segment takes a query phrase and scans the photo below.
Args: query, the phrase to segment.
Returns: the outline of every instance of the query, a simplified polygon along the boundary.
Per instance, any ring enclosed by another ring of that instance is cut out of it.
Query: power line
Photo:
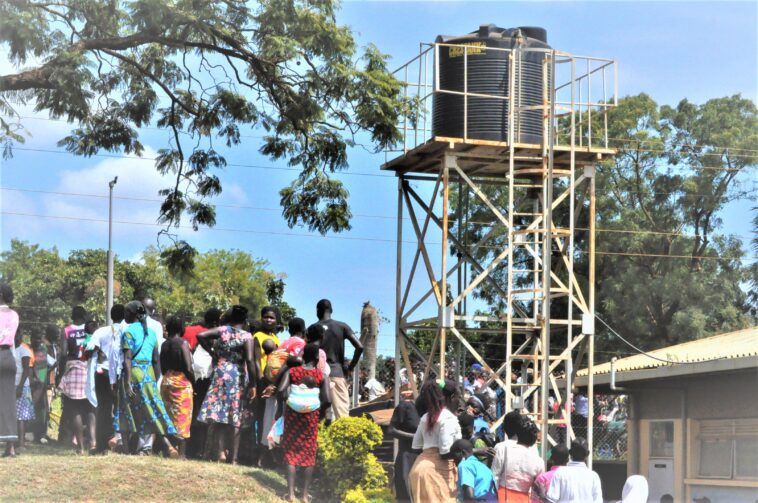
[[[655,231],[649,230],[596,228],[595,232],[662,235],[686,237],[698,237],[696,235],[679,232]],[[55,195],[98,198],[106,199],[110,196],[95,194],[66,192],[58,191],[51,191],[36,189],[27,189],[7,187],[0,187],[0,190],[14,191]],[[214,203],[216,207],[236,209],[243,209],[255,211],[265,211],[280,212],[281,208],[258,207],[254,206]],[[129,201],[148,202],[163,202],[163,199],[134,197],[126,196],[113,196],[114,199]],[[392,220],[396,220],[396,217],[388,215],[368,214],[354,214],[353,216],[361,218],[368,218]],[[490,222],[468,221],[469,224],[484,226],[494,226],[499,225],[498,222]],[[741,239],[750,239],[751,236],[735,234],[719,234],[720,236],[733,237]],[[576,230],[590,231],[590,228],[575,227]],[[411,220],[407,217],[403,217],[403,220]]]
[[[264,165],[259,165],[235,163],[227,163],[226,166],[233,167],[240,167],[256,169],[267,169],[271,170],[300,172],[302,169],[288,167]],[[116,154],[109,154],[97,153],[87,157],[101,157],[115,159],[123,159],[141,161],[156,161],[157,158]],[[27,152],[46,153],[75,156],[76,154],[69,151],[49,149],[22,147],[14,146],[12,149]],[[396,178],[394,175],[356,171],[338,170],[333,174],[342,174],[354,176],[363,176],[385,178]]]
[[[285,171],[295,171],[300,172],[300,168],[256,165],[237,163],[227,163],[226,166],[235,167],[242,167],[256,169],[267,169]],[[695,166],[678,165],[669,167],[675,167],[679,169],[730,171],[737,172],[742,171],[748,168],[736,168],[705,166]],[[136,156],[131,156],[120,154],[110,154],[96,153],[87,157],[98,157],[147,161],[156,161],[156,158]],[[78,155],[74,153],[62,150],[13,146],[13,149],[26,152],[48,153],[55,154]],[[358,176],[367,176],[385,178],[396,178],[396,175],[345,170],[335,171],[335,174],[344,174]],[[754,157],[745,155],[734,155],[734,157]]]
[[[221,232],[234,232],[264,235],[278,235],[298,237],[311,237],[342,240],[376,242],[397,243],[395,239],[364,237],[335,236],[306,233],[302,233],[275,231],[263,231],[248,229],[213,227],[207,227],[206,230]],[[734,260],[742,262],[752,262],[753,260],[742,258],[729,258],[714,256],[708,256],[696,257],[684,255],[671,255],[596,251],[596,255],[634,256],[643,257],[654,257],[674,259],[721,260]],[[108,223],[108,219],[35,214],[18,212],[0,211],[2,215],[77,221],[84,221],[98,223]],[[129,225],[159,227],[164,227],[164,225],[156,223],[124,221],[114,221],[114,223]],[[479,247],[501,249],[502,247],[483,245]],[[181,229],[195,230],[190,226],[177,226]],[[417,241],[402,241],[403,244],[417,244]],[[588,254],[589,252],[581,250],[575,252],[582,254]],[[439,245],[442,243],[426,243],[430,245]]]
[[[688,147],[711,148],[725,150],[734,150],[742,152],[757,152],[758,154],[758,149],[753,149],[737,148],[722,146],[701,144],[693,143],[694,144],[686,143],[674,143],[670,145],[673,147]],[[651,143],[658,140],[650,139],[652,140],[644,140],[629,138],[613,138],[609,137],[608,140],[623,142],[636,143]]]

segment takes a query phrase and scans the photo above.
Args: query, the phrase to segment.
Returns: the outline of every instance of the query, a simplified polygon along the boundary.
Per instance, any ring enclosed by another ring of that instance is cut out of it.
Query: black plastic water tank
[[[512,49],[517,46],[527,48],[548,49],[546,29],[536,27],[524,27],[504,29],[491,24],[481,26],[479,30],[463,36],[438,36],[435,42],[449,44],[465,44],[467,56],[467,92],[507,97],[512,94],[519,106],[542,105],[544,95],[544,65],[545,53],[538,51],[520,51],[521,62],[515,77],[516,89],[511,93],[509,89],[509,51],[485,49],[490,48]],[[467,138],[500,141],[507,141],[509,100],[469,96],[467,106]],[[433,98],[433,111],[432,130],[434,136],[464,138],[464,96],[437,91]],[[439,51],[439,90],[464,92],[464,50],[462,46],[440,46]],[[520,111],[515,118],[515,142],[522,143],[541,144],[543,137],[542,109]]]

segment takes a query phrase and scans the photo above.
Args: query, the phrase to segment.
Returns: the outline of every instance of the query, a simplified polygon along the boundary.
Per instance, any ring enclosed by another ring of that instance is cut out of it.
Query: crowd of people
[[[303,501],[308,500],[317,450],[318,426],[322,419],[335,420],[349,414],[349,397],[345,378],[357,364],[363,349],[348,324],[332,319],[332,303],[324,298],[317,303],[317,321],[306,328],[305,320],[296,317],[288,321],[289,337],[281,341],[278,334],[284,330],[277,307],[263,307],[258,320],[249,320],[248,309],[238,304],[225,311],[210,307],[198,323],[187,326],[178,316],[159,317],[154,300],[146,298],[112,306],[109,324],[99,327],[81,306],[73,307],[70,321],[59,334],[54,331],[33,338],[31,347],[24,343],[18,315],[12,308],[13,292],[9,284],[0,284],[0,442],[6,442],[5,457],[13,457],[24,450],[27,424],[34,424],[35,440],[46,443],[51,399],[60,395],[62,404],[57,443],[81,453],[99,454],[108,451],[142,455],[157,453],[173,458],[189,457],[236,464],[241,458],[258,465],[275,462],[270,449],[280,445],[289,483],[285,498],[294,501],[297,469],[303,469]],[[354,346],[353,357],[348,362],[344,356],[346,342]]]
[[[447,379],[443,381],[427,380],[416,399],[407,387],[401,391],[402,401],[394,410],[388,432],[400,441],[394,472],[394,489],[399,501],[431,503],[455,501],[518,502],[603,503],[600,477],[585,463],[590,454],[586,439],[577,435],[567,448],[566,442],[550,446],[547,460],[542,460],[538,445],[542,441],[540,431],[535,423],[517,410],[511,411],[503,417],[501,430],[495,432],[490,426],[490,399],[481,387],[468,388],[468,378],[462,387],[454,380]],[[623,503],[647,502],[647,483],[643,476],[631,476],[623,491]]]
[[[9,284],[0,284],[0,442],[6,442],[5,456],[12,457],[24,450],[27,428],[37,441],[46,442],[51,402],[55,394],[63,398],[57,443],[83,453],[99,454],[108,451],[142,455],[157,453],[173,458],[193,458],[232,463],[274,464],[272,448],[279,445],[289,487],[285,499],[295,500],[298,468],[302,471],[302,498],[308,500],[316,461],[319,423],[349,415],[349,388],[345,379],[358,364],[363,348],[348,325],[332,319],[332,304],[326,299],[317,302],[317,321],[306,328],[305,320],[296,317],[288,321],[289,337],[280,341],[281,317],[276,307],[266,306],[252,322],[245,306],[235,305],[224,312],[210,307],[199,322],[188,326],[178,316],[159,317],[153,300],[146,298],[112,306],[109,325],[98,327],[80,305],[72,309],[71,322],[60,330],[32,337],[28,346],[24,341]],[[428,503],[455,501],[526,502],[603,502],[600,478],[586,464],[590,449],[580,434],[567,446],[563,440],[550,448],[547,460],[540,458],[540,430],[527,416],[511,410],[495,430],[491,423],[499,415],[498,396],[488,385],[483,369],[473,367],[462,381],[426,379],[415,401],[406,376],[401,373],[401,401],[395,409],[387,432],[399,440],[394,473],[394,490],[397,500]],[[624,503],[647,500],[647,484],[643,477],[632,476],[624,490]],[[571,420],[580,428],[586,404],[581,395],[575,396]],[[610,403],[602,410],[611,419],[619,413],[619,403]],[[353,345],[353,358],[345,360],[345,343]]]

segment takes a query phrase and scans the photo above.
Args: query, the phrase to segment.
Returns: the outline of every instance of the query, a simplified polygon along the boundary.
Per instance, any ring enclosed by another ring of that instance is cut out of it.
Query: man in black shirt
[[[330,300],[322,299],[317,304],[318,324],[324,327],[325,333],[321,347],[325,353],[330,369],[330,374],[329,378],[331,387],[332,409],[335,419],[349,415],[349,396],[346,379],[357,364],[363,351],[363,347],[350,327],[345,323],[332,319],[332,306]],[[349,341],[354,348],[354,353],[351,361],[347,366],[344,362],[344,354],[345,340]]]

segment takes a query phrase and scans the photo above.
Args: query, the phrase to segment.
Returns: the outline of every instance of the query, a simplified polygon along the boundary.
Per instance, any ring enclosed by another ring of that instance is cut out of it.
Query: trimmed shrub
[[[330,427],[322,427],[319,433],[319,453],[327,484],[335,489],[335,495],[341,500],[347,501],[349,492],[351,501],[378,502],[384,500],[367,498],[377,490],[386,490],[388,483],[387,474],[371,451],[382,442],[383,435],[379,426],[370,419],[355,417],[343,417],[332,423]]]
[[[379,489],[373,489],[365,490],[359,487],[358,488],[352,489],[347,492],[343,498],[342,503],[391,503],[393,500],[392,492],[387,488]]]

